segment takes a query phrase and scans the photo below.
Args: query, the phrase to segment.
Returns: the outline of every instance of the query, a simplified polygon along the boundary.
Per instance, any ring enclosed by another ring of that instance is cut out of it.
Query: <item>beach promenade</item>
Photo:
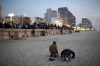
[[[34,37],[28,38],[24,38],[20,40],[1,40],[0,43],[0,66],[100,66],[100,32],[92,31],[87,31],[89,32],[84,32],[68,34],[62,35],[46,36]],[[57,43],[59,55],[62,50],[67,48],[73,50],[75,53],[76,54],[75,59],[73,59],[69,62],[62,62],[59,56],[58,58],[57,58],[53,61],[49,61],[49,57],[50,53],[49,50],[49,46],[53,43],[51,42],[56,41]]]

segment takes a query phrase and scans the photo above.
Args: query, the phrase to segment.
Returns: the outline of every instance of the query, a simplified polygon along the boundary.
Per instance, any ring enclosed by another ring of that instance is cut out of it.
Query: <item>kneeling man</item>
[[[58,53],[58,51],[57,46],[55,41],[53,41],[53,43],[49,48],[50,53],[51,53],[50,57],[54,57],[55,58],[59,56]]]

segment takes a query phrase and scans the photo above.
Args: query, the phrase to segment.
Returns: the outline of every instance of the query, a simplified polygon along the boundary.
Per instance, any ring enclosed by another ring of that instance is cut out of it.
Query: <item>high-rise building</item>
[[[52,8],[48,9],[47,10],[47,11],[44,15],[45,22],[49,24],[50,22],[51,24],[51,18],[54,17],[60,17],[60,15],[58,11],[52,10],[50,9]]]
[[[91,28],[92,26],[92,22],[88,19],[85,17],[83,18],[82,19],[82,26],[85,28]]]
[[[47,11],[44,15],[45,23],[50,24],[56,25],[55,24],[58,26],[62,26],[63,24],[62,25],[63,22],[61,18],[60,17],[60,13],[59,12],[55,10],[47,9]]]
[[[0,4],[0,23],[2,20],[2,6]]]
[[[58,8],[58,12],[60,13],[60,17],[63,18],[63,24],[65,25],[76,26],[76,19],[74,15],[69,11],[67,7],[61,7],[63,8]]]

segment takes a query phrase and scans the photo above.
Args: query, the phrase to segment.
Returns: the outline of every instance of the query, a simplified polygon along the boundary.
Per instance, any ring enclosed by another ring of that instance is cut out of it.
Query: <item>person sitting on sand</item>
[[[67,62],[71,60],[71,58],[75,58],[75,54],[72,50],[68,49],[64,49],[61,53],[61,55],[62,61],[66,61]]]
[[[54,57],[55,58],[59,56],[57,46],[55,41],[53,41],[53,43],[49,48],[50,53],[51,53],[50,57]]]

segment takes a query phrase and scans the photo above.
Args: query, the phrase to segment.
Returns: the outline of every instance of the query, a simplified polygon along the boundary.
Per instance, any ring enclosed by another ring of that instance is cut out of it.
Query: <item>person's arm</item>
[[[72,50],[71,52],[72,54],[72,58],[75,58],[75,54]]]

